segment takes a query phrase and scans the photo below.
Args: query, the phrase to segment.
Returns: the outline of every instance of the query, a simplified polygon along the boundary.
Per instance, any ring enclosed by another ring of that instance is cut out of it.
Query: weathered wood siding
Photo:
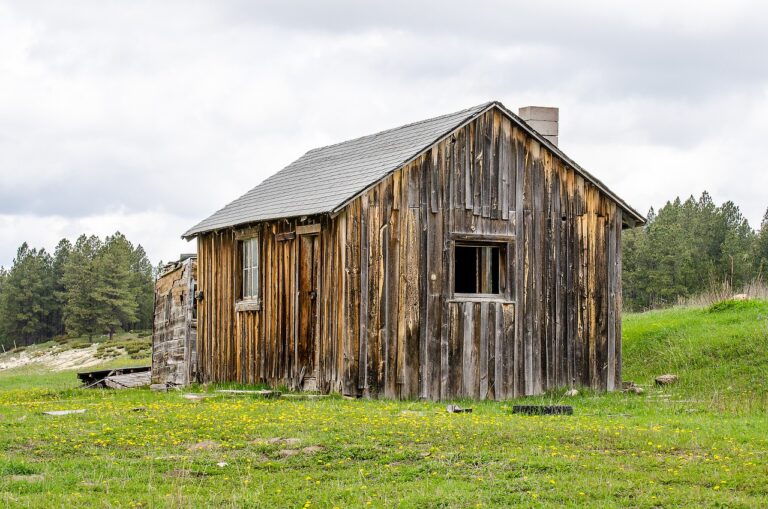
[[[197,341],[196,320],[194,315],[195,303],[195,291],[197,264],[195,258],[189,258],[171,267],[159,276],[156,282],[154,299],[155,305],[152,341],[152,364],[151,375],[152,383],[183,386],[193,381],[197,375],[197,356],[196,345]]]
[[[621,209],[595,187],[494,109],[459,129],[349,203],[338,215],[251,224],[261,243],[261,310],[235,312],[238,277],[237,244],[235,230],[203,234],[198,239],[200,274],[200,371],[205,381],[233,380],[299,386],[303,367],[296,365],[298,238],[286,234],[309,222],[321,224],[316,356],[318,389],[372,397],[448,399],[461,396],[502,399],[574,384],[609,390],[620,386],[620,259]],[[453,295],[455,242],[473,240],[492,240],[504,250],[499,295],[493,298],[457,298]]]

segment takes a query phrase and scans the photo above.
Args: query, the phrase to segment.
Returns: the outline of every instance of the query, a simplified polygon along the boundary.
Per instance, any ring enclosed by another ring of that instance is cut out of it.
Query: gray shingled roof
[[[265,220],[328,213],[338,208],[367,188],[418,155],[441,138],[492,106],[497,105],[518,123],[577,169],[643,222],[643,218],[595,179],[498,102],[489,102],[471,108],[336,144],[311,150],[295,161],[184,233],[183,238],[189,238],[204,232]]]

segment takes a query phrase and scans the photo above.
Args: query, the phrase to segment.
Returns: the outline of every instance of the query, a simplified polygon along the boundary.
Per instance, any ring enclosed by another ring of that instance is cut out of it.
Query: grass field
[[[574,406],[574,416],[528,417],[511,414],[512,402],[458,402],[475,410],[470,414],[447,414],[444,404],[423,402],[351,401],[334,397],[312,400],[286,398],[271,400],[217,395],[211,387],[192,389],[210,397],[188,401],[179,393],[154,394],[146,390],[107,391],[77,389],[73,373],[0,372],[0,503],[10,507],[498,507],[580,506],[595,507],[768,507],[768,301],[723,304],[716,309],[677,309],[624,316],[624,378],[646,386],[645,395],[583,393],[571,399],[560,393],[522,400],[527,403],[566,403]],[[670,371],[681,376],[679,384],[659,390],[651,386],[654,376]],[[85,409],[85,413],[54,417],[41,414],[44,410]]]

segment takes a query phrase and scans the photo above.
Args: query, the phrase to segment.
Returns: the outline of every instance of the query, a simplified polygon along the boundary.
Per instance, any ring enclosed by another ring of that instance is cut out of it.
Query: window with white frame
[[[242,256],[242,300],[257,300],[259,293],[258,283],[259,279],[258,269],[259,265],[259,247],[258,237],[245,239],[241,242]]]

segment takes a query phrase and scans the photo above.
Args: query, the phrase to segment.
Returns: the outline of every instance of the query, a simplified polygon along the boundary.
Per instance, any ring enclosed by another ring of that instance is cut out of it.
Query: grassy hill
[[[726,409],[737,412],[768,409],[768,301],[725,301],[708,308],[679,308],[624,315],[623,324],[623,347],[624,379],[650,385],[656,375],[666,373],[680,374],[679,383],[666,391],[676,396],[697,399],[705,402],[714,409]]]
[[[447,414],[444,404],[428,402],[351,401],[340,398],[266,400],[215,393],[212,387],[195,387],[188,391],[205,393],[198,399],[187,399],[179,392],[153,393],[147,390],[106,391],[75,389],[74,375],[49,384],[47,374],[32,375],[27,385],[7,384],[7,375],[0,371],[0,504],[15,507],[87,506],[104,507],[569,507],[765,507],[768,503],[768,426],[766,394],[768,302],[723,303],[710,309],[677,309],[624,316],[624,377],[646,387],[645,394],[596,394],[586,390],[569,399],[560,391],[522,401],[526,403],[564,403],[574,406],[574,416],[534,417],[511,414],[512,402],[458,402],[475,410],[470,414]],[[670,372],[681,376],[678,385],[654,388],[653,377]],[[44,410],[85,409],[85,413],[54,417],[41,414]]]

